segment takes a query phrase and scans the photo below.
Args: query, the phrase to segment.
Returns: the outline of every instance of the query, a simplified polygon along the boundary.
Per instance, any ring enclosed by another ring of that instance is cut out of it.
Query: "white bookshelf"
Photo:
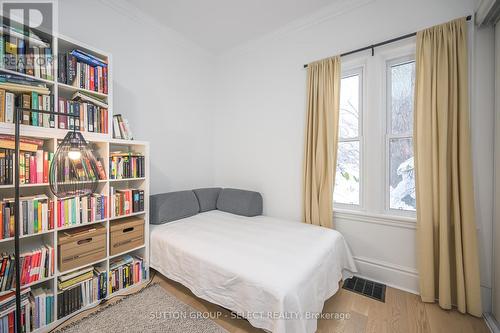
[[[108,134],[82,132],[84,137],[95,149],[94,151],[99,159],[104,162],[107,179],[99,181],[97,192],[106,195],[108,199],[108,212],[110,216],[110,188],[122,189],[131,188],[144,190],[144,211],[118,217],[108,217],[99,221],[63,227],[57,227],[57,208],[54,217],[55,223],[55,229],[31,235],[20,236],[21,253],[27,249],[34,248],[44,244],[51,245],[55,252],[55,275],[27,285],[33,287],[43,287],[52,291],[54,295],[54,322],[34,332],[47,332],[64,322],[68,317],[97,305],[97,302],[79,310],[64,318],[57,318],[57,278],[61,275],[81,268],[98,265],[106,268],[108,275],[108,298],[127,292],[131,288],[137,288],[137,284],[113,293],[109,287],[110,269],[110,260],[126,254],[135,254],[143,258],[147,273],[147,278],[141,284],[147,283],[149,279],[149,191],[150,184],[149,175],[149,143],[145,141],[112,139],[113,99],[113,82],[112,59],[111,54],[62,35],[53,36],[52,50],[55,63],[53,76],[54,80],[41,79],[9,70],[0,68],[0,73],[16,75],[33,79],[46,84],[54,96],[54,111],[58,111],[58,101],[59,97],[70,99],[73,94],[78,91],[86,92],[106,101],[108,105]],[[107,254],[105,258],[96,262],[64,272],[59,272],[58,261],[58,232],[90,224],[101,224],[107,228]],[[74,49],[77,48],[107,61],[108,65],[108,95],[80,88],[57,82],[57,55]],[[144,216],[144,245],[137,247],[116,255],[110,256],[110,222],[129,216]],[[118,150],[134,152],[143,154],[145,158],[145,177],[126,179],[109,179],[109,161],[110,153]],[[69,130],[54,128],[49,128],[21,125],[20,130],[21,136],[42,139],[44,143],[44,150],[56,153],[58,142],[63,138]],[[20,186],[20,196],[25,196],[37,194],[45,194],[54,201],[57,207],[57,198],[52,194],[48,183],[40,184],[25,184]],[[14,253],[14,238],[0,239],[0,252]],[[14,185],[0,185],[0,199],[14,197]],[[14,123],[0,123],[0,134],[14,134]]]

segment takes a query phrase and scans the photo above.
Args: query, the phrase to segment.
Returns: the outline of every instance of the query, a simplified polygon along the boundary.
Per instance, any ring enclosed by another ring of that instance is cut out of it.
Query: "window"
[[[413,107],[415,76],[415,61],[406,59],[397,61],[389,62],[387,66],[387,94],[388,98],[387,103],[388,114],[387,119],[387,147],[388,183],[389,209],[397,210],[412,211],[416,211],[415,180],[413,146]]]
[[[360,205],[360,155],[361,121],[361,86],[362,80],[361,69],[346,75],[341,79],[340,98],[339,133],[339,137],[337,155],[337,163],[335,179],[334,196],[334,202],[347,205]]]

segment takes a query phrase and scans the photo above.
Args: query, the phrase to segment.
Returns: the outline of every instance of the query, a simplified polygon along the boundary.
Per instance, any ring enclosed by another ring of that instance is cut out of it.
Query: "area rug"
[[[137,293],[127,297],[120,301],[110,305],[95,313],[57,331],[58,333],[97,332],[103,333],[112,332],[158,332],[191,333],[228,333],[211,319],[216,314],[203,313],[183,303],[168,293],[159,284],[154,284]]]

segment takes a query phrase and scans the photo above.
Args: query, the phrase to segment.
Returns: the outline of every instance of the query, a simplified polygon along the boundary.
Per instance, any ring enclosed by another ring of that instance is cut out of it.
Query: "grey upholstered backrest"
[[[202,188],[193,190],[197,198],[200,208],[200,212],[204,212],[217,209],[217,202],[221,188]]]
[[[195,194],[192,190],[188,190],[184,191],[172,192],[153,195],[150,196],[150,212],[151,216],[150,221],[151,224],[161,224],[172,221],[195,215],[201,210]]]
[[[217,202],[217,209],[223,211],[235,214],[249,217],[254,216],[261,215],[263,208],[263,202],[261,194],[257,192],[242,190],[238,189],[224,188],[220,193]]]
[[[161,224],[177,220],[195,215],[199,213],[217,209],[226,212],[249,217],[254,216],[261,215],[263,205],[262,196],[257,192],[228,188],[224,189],[218,188],[201,188],[203,189],[190,190],[158,194],[150,196],[150,224]]]

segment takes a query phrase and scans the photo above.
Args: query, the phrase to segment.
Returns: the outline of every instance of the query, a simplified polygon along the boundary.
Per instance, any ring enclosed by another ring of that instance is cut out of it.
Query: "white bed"
[[[151,266],[165,276],[186,286],[197,296],[226,308],[246,318],[253,326],[277,333],[316,332],[317,320],[312,316],[321,312],[325,301],[337,292],[343,270],[356,271],[352,256],[342,235],[334,230],[262,216],[245,217],[214,210],[162,225],[150,225],[150,258]]]

